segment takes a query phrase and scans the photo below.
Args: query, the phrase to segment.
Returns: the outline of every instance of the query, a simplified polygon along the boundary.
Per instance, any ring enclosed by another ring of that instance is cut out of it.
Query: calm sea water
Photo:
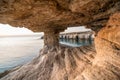
[[[3,37],[1,38],[0,36],[0,72],[2,72],[6,70],[8,70],[16,66],[24,64],[27,62],[31,61],[33,58],[39,54],[39,50],[43,47],[43,40],[40,40],[39,37]]]
[[[30,61],[39,54],[40,49],[42,49],[43,45],[43,40],[42,40],[38,37],[0,37],[0,72],[2,72],[6,70],[8,70],[19,65],[25,64],[26,63]],[[70,39],[71,40],[62,39],[61,38],[60,43],[63,44],[71,46],[76,47],[84,45],[88,45],[92,44],[92,41],[90,40],[78,40],[78,41]]]
[[[86,39],[82,40],[82,39],[77,40],[73,39],[60,39],[60,43],[63,44],[68,45],[74,47],[76,47],[88,45],[92,45],[93,44],[93,40],[91,39]]]

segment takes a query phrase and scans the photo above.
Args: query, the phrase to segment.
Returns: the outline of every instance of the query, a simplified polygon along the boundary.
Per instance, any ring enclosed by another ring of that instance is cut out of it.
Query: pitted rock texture
[[[120,80],[120,38],[120,21],[119,23],[120,18],[120,14],[119,12],[110,17],[110,19],[105,27],[100,30],[97,35],[95,39],[95,49],[91,46],[88,47],[88,46],[78,48],[64,47],[59,46],[53,47],[46,47],[41,51],[40,56],[33,60],[31,63],[24,65],[19,69],[15,71],[10,73],[1,79],[2,80]]]
[[[70,26],[76,26],[85,25],[96,31],[100,29],[105,25],[108,20],[110,15],[118,11],[120,11],[120,1],[118,0],[0,0],[0,23],[9,24],[13,26],[26,27],[34,31],[46,31],[52,29],[56,30],[65,29]]]
[[[120,0],[67,0],[0,0],[0,23],[7,24],[9,24],[13,26],[17,26],[26,27],[34,31],[42,31],[47,33],[46,36],[45,42],[46,44],[47,48],[45,48],[41,51],[40,56],[33,60],[31,63],[24,65],[19,69],[15,71],[10,73],[1,79],[2,80],[120,80],[120,26]],[[70,26],[79,26],[81,25],[85,25],[95,31],[98,32],[95,39],[95,46],[96,52],[92,47],[87,47],[73,48],[57,46],[58,47],[52,46],[55,44],[58,44],[58,35],[57,33],[54,37],[55,32],[59,32]],[[51,35],[51,40],[50,42],[48,38],[50,34]],[[47,46],[50,43],[52,45],[51,48]],[[49,34],[52,30],[53,32],[54,33]],[[108,22],[108,20],[110,16],[110,20]],[[110,15],[115,14],[112,16]]]
[[[110,17],[110,19],[107,24],[106,27],[102,28],[98,33],[95,39],[95,45],[96,51],[97,53],[93,62],[92,66],[85,70],[82,74],[84,78],[87,78],[84,80],[120,80],[120,60],[119,62],[120,54],[119,56],[120,52],[120,13],[118,13],[114,14],[114,15]]]

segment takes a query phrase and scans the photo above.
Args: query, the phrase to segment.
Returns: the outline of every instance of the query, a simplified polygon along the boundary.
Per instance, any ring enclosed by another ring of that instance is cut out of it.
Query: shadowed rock
[[[120,11],[120,1],[118,0],[64,0],[1,0],[0,3],[0,23],[7,24],[9,24],[13,26],[23,26],[30,29],[34,31],[41,31],[45,32],[45,37],[44,41],[45,45],[43,49],[40,53],[40,55],[31,62],[25,65],[24,65],[19,69],[15,71],[10,73],[2,78],[0,79],[3,80],[120,80],[120,60],[119,62],[120,56]],[[73,26],[79,26],[81,25],[85,25],[89,28],[90,28],[96,32],[95,43],[95,51],[92,46],[90,47],[84,47],[76,48],[64,47],[60,47],[58,37],[59,33],[68,27]],[[110,16],[110,20],[108,22],[108,20]]]
[[[110,15],[120,10],[120,1],[118,0],[101,0],[103,1],[97,0],[76,0],[1,0],[0,5],[0,23],[11,24],[9,25],[15,26],[26,27],[34,31],[46,31],[52,29],[66,29],[66,27],[73,26],[87,25],[91,27],[94,31],[95,30],[104,26],[108,20]]]

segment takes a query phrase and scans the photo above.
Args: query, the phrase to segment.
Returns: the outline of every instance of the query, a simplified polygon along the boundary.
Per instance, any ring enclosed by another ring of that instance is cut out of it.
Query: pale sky
[[[23,27],[23,28],[16,27],[18,28],[14,27],[9,26],[11,25],[5,24],[0,24],[0,35],[13,35],[26,34],[32,34],[33,32],[32,31],[28,29]]]
[[[65,33],[76,32],[82,32],[87,31],[91,31],[91,29],[88,29],[83,26],[79,26],[81,27],[69,27],[69,28],[65,30],[66,31],[61,33]]]
[[[3,35],[1,36],[6,35],[24,35],[29,34],[27,35],[32,34],[34,33],[32,31],[28,29],[23,27],[23,28],[16,27],[18,28],[14,27],[9,26],[11,25],[5,24],[0,24],[0,36]],[[79,26],[81,27],[71,27],[65,30],[66,31],[61,33],[77,32],[90,31],[90,29],[87,29],[83,26]],[[42,34],[43,34],[43,33],[42,32]]]

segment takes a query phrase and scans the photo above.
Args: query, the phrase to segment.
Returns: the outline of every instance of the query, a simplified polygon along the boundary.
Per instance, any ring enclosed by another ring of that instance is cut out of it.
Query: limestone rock
[[[110,15],[120,10],[120,1],[118,0],[94,0],[96,1],[92,0],[0,0],[0,23],[9,24],[13,26],[26,27],[34,31],[45,31],[51,29],[66,29],[66,27],[73,26],[77,26],[84,25],[91,26],[89,27],[96,30],[99,28],[103,27],[106,23],[108,20]]]
[[[104,38],[104,39],[114,43],[117,45],[120,45],[120,13],[118,13],[114,14],[113,16],[111,16],[109,21],[108,22],[108,23],[105,28],[104,28],[100,31],[98,35],[100,38]]]
[[[92,65],[93,64],[91,64],[96,54],[94,47],[90,46],[92,47],[88,46],[79,48],[63,47],[61,46],[59,47],[51,47],[53,48],[45,47],[42,51],[41,49],[40,55],[31,62],[25,65],[24,65],[19,69],[15,71],[10,73],[6,76],[1,79],[0,80],[77,80],[74,78],[77,78],[84,70],[86,68]]]
[[[114,14],[111,18],[110,16],[110,19],[107,24],[106,27],[105,27],[99,31],[95,40],[95,46],[97,54],[95,57],[94,62],[93,60],[93,65],[87,69],[82,73],[83,77],[87,79],[85,80],[120,80],[120,60],[119,62],[120,54],[119,56],[120,52],[120,13],[118,13]]]
[[[1,0],[0,3],[0,23],[9,24],[13,26],[23,26],[28,28],[34,31],[43,31],[46,33],[44,42],[45,40],[46,47],[40,52],[40,56],[36,58],[31,62],[25,65],[24,65],[19,69],[15,71],[10,73],[1,79],[2,80],[120,80],[120,11],[120,0],[66,0]],[[62,47],[55,44],[58,44],[58,36],[59,32],[70,26],[76,26],[85,25],[93,30],[97,32],[95,40],[95,50],[92,46],[90,47],[82,47],[78,48]],[[108,20],[110,16],[110,20],[108,22]],[[54,36],[55,32],[57,34]],[[50,40],[49,38],[50,35]]]

